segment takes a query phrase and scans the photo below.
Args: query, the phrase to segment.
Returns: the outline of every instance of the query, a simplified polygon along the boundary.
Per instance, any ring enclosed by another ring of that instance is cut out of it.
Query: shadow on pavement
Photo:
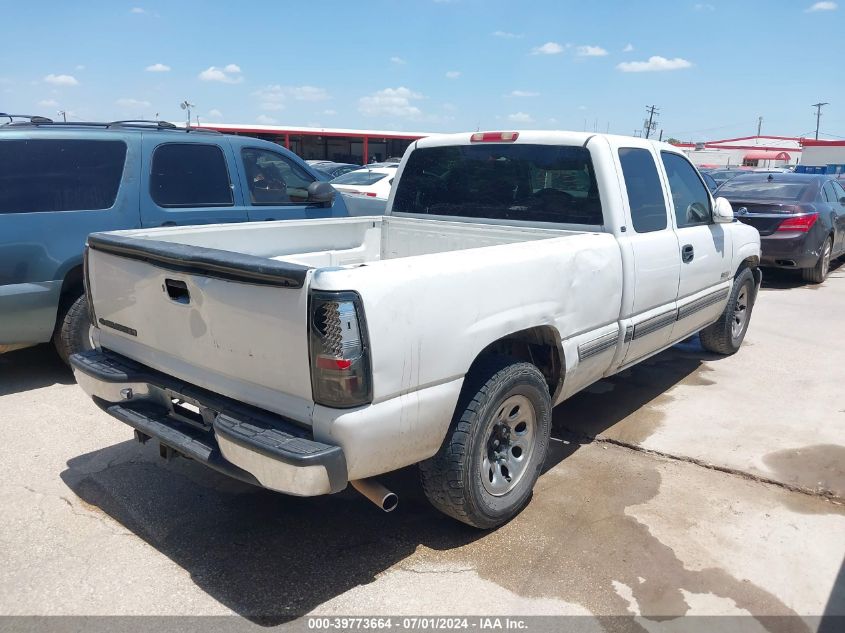
[[[589,441],[611,429],[613,438],[629,444],[639,444],[660,427],[664,415],[658,406],[670,402],[673,398],[666,393],[674,386],[680,384],[704,386],[713,383],[706,376],[712,370],[702,362],[717,360],[724,357],[706,351],[700,346],[699,337],[695,335],[659,354],[613,376],[599,381],[555,408],[554,413],[554,428]]]
[[[132,442],[126,442],[71,459],[61,476],[66,485],[95,512],[105,512],[190,573],[192,580],[208,594],[240,615],[267,626],[294,619],[358,585],[370,583],[380,574],[414,553],[420,545],[439,551],[463,547],[487,535],[441,515],[429,506],[418,485],[416,468],[407,468],[380,479],[400,496],[399,510],[385,515],[351,489],[330,497],[296,498],[270,492],[229,479],[184,458],[166,462],[159,459],[154,441],[142,447]],[[662,353],[622,379],[612,379],[617,394],[613,399],[584,393],[557,409],[555,417],[564,416],[565,428],[556,428],[545,468],[549,471],[584,445],[587,433],[599,433],[647,404],[671,386],[697,373],[706,354],[695,342]]]
[[[832,588],[831,593],[817,633],[841,633],[845,628],[845,561],[844,559]]]
[[[762,290],[788,290],[797,288],[816,289],[824,287],[824,284],[817,284],[809,283],[803,280],[801,272],[797,270],[770,268],[763,268],[763,277]],[[829,278],[845,277],[845,260],[841,259],[831,260]]]
[[[57,384],[73,384],[74,380],[71,370],[62,362],[51,345],[46,344],[0,355],[0,396],[7,395]]]

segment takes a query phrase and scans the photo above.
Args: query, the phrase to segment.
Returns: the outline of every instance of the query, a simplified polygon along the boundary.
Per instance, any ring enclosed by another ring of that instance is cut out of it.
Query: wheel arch
[[[467,373],[471,373],[484,359],[492,355],[508,356],[535,365],[543,375],[546,380],[552,400],[555,402],[563,387],[566,371],[566,361],[560,334],[553,325],[540,325],[512,332],[490,343],[479,352],[471,364]]]

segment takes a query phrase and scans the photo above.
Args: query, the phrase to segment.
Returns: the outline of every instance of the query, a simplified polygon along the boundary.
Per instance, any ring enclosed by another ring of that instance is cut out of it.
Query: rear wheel
[[[86,296],[82,295],[64,304],[63,311],[60,311],[53,337],[53,342],[60,357],[65,363],[69,365],[69,358],[72,354],[89,350],[93,348],[91,337],[91,324]]]
[[[817,284],[824,282],[828,275],[830,266],[830,262],[832,251],[832,238],[828,237],[823,244],[821,253],[815,266],[808,268],[802,269],[803,279],[808,282]]]
[[[741,345],[748,327],[755,298],[755,285],[753,272],[745,267],[735,278],[733,287],[724,311],[718,320],[700,332],[700,340],[702,345],[706,350],[723,355],[729,355],[735,353]]]
[[[503,357],[495,357],[475,368],[467,378],[452,424],[438,453],[420,464],[421,480],[426,495],[435,508],[467,524],[484,529],[496,527],[508,521],[521,511],[529,500],[545,459],[551,427],[551,401],[548,386],[542,374],[534,365]]]

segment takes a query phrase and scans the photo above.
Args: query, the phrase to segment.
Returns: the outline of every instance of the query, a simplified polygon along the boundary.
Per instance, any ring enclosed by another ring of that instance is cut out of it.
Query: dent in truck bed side
[[[98,233],[89,236],[88,243],[89,248],[131,259],[147,262],[172,271],[190,274],[201,274],[208,277],[254,284],[293,288],[303,287],[308,270],[308,266],[228,251],[197,246],[190,246],[169,242]]]

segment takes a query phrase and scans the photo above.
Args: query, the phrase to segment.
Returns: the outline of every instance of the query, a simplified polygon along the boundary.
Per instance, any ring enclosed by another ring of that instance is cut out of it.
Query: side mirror
[[[328,182],[320,181],[315,181],[308,186],[307,191],[307,203],[319,205],[325,207],[331,207],[333,203],[336,191]]]
[[[723,197],[716,198],[713,214],[713,220],[717,223],[731,223],[734,219],[734,215],[732,207],[729,201]]]

